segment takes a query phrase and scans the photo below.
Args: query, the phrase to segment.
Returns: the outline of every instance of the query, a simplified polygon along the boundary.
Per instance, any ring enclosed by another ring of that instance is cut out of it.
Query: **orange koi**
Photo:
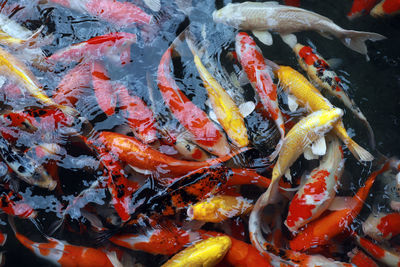
[[[282,145],[285,134],[285,129],[283,117],[278,105],[276,87],[269,73],[269,68],[265,63],[263,55],[261,51],[252,38],[247,33],[241,32],[236,35],[236,41],[235,45],[236,49],[236,53],[241,64],[248,77],[250,82],[260,97],[261,101],[268,112],[269,117],[274,121],[281,135],[281,139],[274,152],[270,157],[272,161],[278,154]]]
[[[237,154],[248,149],[245,148],[237,152],[239,153],[230,154],[223,157],[208,160],[201,162],[188,161],[176,159],[161,153],[142,143],[135,138],[112,132],[102,132],[99,136],[98,140],[105,145],[106,149],[116,155],[121,160],[138,169],[146,170],[152,172],[157,172],[161,176],[179,176],[187,174],[189,172],[200,168],[207,167],[226,161],[230,159]]]
[[[118,99],[121,104],[119,108],[124,111],[125,117],[127,121],[129,126],[133,131],[136,137],[140,140],[145,143],[151,143],[157,140],[155,124],[155,119],[154,119],[152,111],[148,108],[143,100],[136,96],[131,96],[125,86],[121,84],[115,84],[114,89],[117,93]]]
[[[358,267],[378,267],[378,265],[369,257],[363,252],[360,250],[356,248],[355,248],[350,252],[348,253],[350,258],[350,263],[351,263]]]
[[[255,171],[251,169],[243,169],[245,168],[238,169],[232,168],[231,170],[233,174],[232,175],[232,176],[228,181],[226,185],[229,186],[252,184],[256,185],[262,188],[268,188],[271,182],[271,180],[259,174]]]
[[[383,213],[375,217],[372,213],[368,218],[363,224],[363,232],[374,239],[378,241],[388,240],[395,236],[400,234],[400,213],[393,213],[387,214]]]
[[[99,61],[93,61],[91,67],[92,82],[96,98],[100,108],[104,111],[103,112],[109,116],[113,115],[115,113],[116,103],[117,101],[116,96],[114,93],[114,89],[106,70],[102,63]]]
[[[227,155],[230,151],[229,145],[225,136],[213,123],[208,117],[205,112],[192,103],[182,92],[178,87],[172,76],[170,64],[171,64],[171,55],[173,48],[169,47],[164,54],[161,59],[158,69],[157,83],[165,102],[173,114],[178,120],[193,136],[196,143],[201,147],[213,154],[221,156]]]
[[[63,6],[69,8],[73,9],[80,12],[88,13],[101,19],[111,23],[119,27],[128,27],[133,25],[131,24],[149,24],[153,22],[154,18],[135,5],[129,2],[122,2],[114,0],[49,0],[52,2]]]
[[[326,244],[330,239],[342,232],[350,226],[355,218],[359,213],[367,196],[368,196],[369,191],[378,175],[386,171],[389,167],[389,163],[386,163],[382,168],[372,173],[368,178],[364,186],[360,188],[353,198],[354,203],[353,207],[345,208],[341,210],[335,211],[325,216],[310,223],[302,230],[289,242],[291,249],[298,251],[303,251],[315,246]]]
[[[382,248],[378,245],[372,242],[365,238],[358,236],[360,235],[355,235],[356,240],[357,242],[360,246],[362,248],[375,259],[389,266],[397,267],[400,266],[400,257],[398,253],[396,252],[387,250]]]
[[[358,17],[362,15],[368,14],[372,8],[373,8],[377,1],[378,0],[354,0],[350,11],[347,15],[348,19],[352,20],[353,19]]]
[[[90,88],[91,76],[90,69],[90,65],[87,63],[80,63],[70,70],[68,72],[62,79],[58,85],[57,88],[53,94],[53,99],[56,103],[72,107],[74,107],[79,98],[86,90]]]
[[[396,0],[383,0],[372,9],[370,13],[371,16],[375,17],[390,16],[395,15],[400,13],[400,1]]]
[[[130,48],[131,44],[135,43],[137,39],[136,35],[131,33],[123,32],[116,32],[94,37],[86,41],[69,46],[56,52],[46,59],[50,62],[63,62],[68,63],[75,62],[79,62],[83,60],[98,60],[109,54],[120,53],[120,59],[122,64],[127,64],[130,60]]]

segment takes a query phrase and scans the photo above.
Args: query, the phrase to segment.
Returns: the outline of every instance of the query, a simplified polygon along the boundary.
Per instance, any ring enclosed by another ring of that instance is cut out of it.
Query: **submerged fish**
[[[343,44],[353,50],[362,54],[367,54],[367,48],[364,42],[367,40],[375,41],[385,39],[385,37],[376,33],[346,30],[337,25],[331,20],[319,14],[300,8],[280,5],[276,2],[266,2],[262,3],[252,2],[245,2],[243,3],[231,3],[219,10],[213,12],[213,18],[215,22],[224,23],[242,30],[250,30],[254,32],[256,36],[263,36],[260,40],[267,39],[272,45],[272,38],[267,31],[275,31],[285,35],[300,31],[313,30],[324,36],[334,36],[341,40]],[[268,34],[268,38],[262,35]]]
[[[396,0],[383,0],[378,4],[371,10],[370,15],[374,17],[391,16],[395,15],[400,14],[400,1]]]
[[[372,8],[373,8],[377,1],[378,0],[353,0],[353,3],[350,11],[347,15],[347,16],[349,19],[353,19],[360,16],[364,14],[368,14]]]

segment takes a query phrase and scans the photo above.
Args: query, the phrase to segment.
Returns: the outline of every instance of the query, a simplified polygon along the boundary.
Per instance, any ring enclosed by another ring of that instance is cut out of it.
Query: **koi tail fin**
[[[376,41],[384,39],[386,39],[386,37],[382,35],[376,33],[368,32],[355,31],[349,30],[345,30],[347,31],[342,32],[340,37],[339,37],[343,44],[349,48],[357,52],[362,54],[367,55],[367,48],[365,42],[367,40]]]
[[[349,140],[349,141],[346,145],[351,152],[358,161],[371,161],[375,158],[370,153],[355,142],[353,140]]]
[[[274,73],[279,70],[280,66],[274,62],[270,60],[266,59],[264,59],[264,60],[266,64],[267,65],[271,68]]]

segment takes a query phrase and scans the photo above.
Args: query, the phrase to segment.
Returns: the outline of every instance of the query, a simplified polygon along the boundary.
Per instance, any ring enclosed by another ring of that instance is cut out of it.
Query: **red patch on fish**
[[[114,93],[113,87],[109,77],[108,78],[107,72],[103,65],[98,61],[93,61],[91,70],[93,86],[96,98],[99,105],[103,112],[109,116],[113,115],[115,113],[116,103],[116,96]]]
[[[385,216],[381,218],[380,222],[377,226],[377,229],[381,232],[383,237],[385,238],[392,237],[400,233],[400,213],[393,213]]]
[[[382,7],[385,13],[388,14],[394,13],[400,10],[400,1],[398,0],[385,0],[383,3]]]

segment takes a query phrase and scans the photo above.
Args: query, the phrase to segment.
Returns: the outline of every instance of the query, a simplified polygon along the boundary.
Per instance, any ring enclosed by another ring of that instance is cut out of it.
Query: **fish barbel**
[[[341,40],[344,45],[357,52],[363,54],[367,55],[367,48],[364,42],[367,40],[375,41],[387,38],[377,33],[346,30],[342,28],[326,17],[307,10],[295,7],[280,5],[276,2],[266,2],[262,3],[252,2],[246,2],[242,3],[231,3],[213,13],[214,22],[227,24],[238,29],[255,31],[255,35],[260,32],[269,30],[278,32],[283,35],[285,35],[300,31],[313,30],[324,36],[334,36]]]

